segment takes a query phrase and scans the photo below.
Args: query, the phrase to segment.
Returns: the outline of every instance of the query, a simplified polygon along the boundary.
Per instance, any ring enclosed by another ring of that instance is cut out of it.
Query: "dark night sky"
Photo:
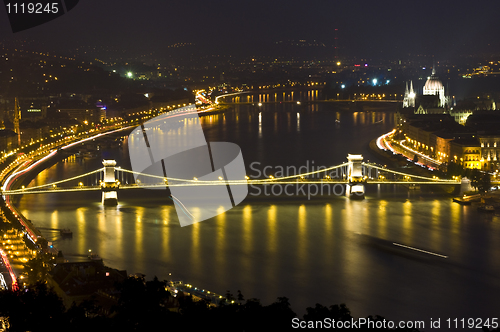
[[[82,0],[75,8],[62,17],[41,26],[14,34],[10,31],[4,6],[0,10],[0,39],[24,38],[33,39],[48,47],[56,47],[60,50],[83,45],[107,45],[132,52],[144,53],[161,50],[163,46],[181,42],[192,42],[211,53],[224,52],[236,49],[258,54],[273,42],[281,40],[315,39],[329,45],[334,45],[334,29],[339,28],[339,44],[343,54],[357,55],[362,57],[393,56],[408,54],[434,54],[444,58],[460,53],[500,52],[500,26],[498,22],[500,4],[497,0],[457,1],[440,0],[428,1],[359,0],[354,1],[319,0],[303,1],[294,0],[212,1],[189,0],[185,1],[145,0]]]

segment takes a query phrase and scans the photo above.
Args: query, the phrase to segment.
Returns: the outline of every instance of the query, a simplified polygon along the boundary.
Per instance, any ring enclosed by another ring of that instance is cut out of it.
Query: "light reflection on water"
[[[392,319],[422,319],[430,317],[480,317],[494,315],[496,296],[499,292],[500,224],[497,216],[480,215],[473,208],[451,203],[449,197],[422,191],[409,192],[399,189],[373,187],[364,201],[352,201],[342,197],[316,197],[311,201],[295,198],[288,200],[250,196],[236,208],[204,222],[181,228],[173,205],[162,191],[120,191],[118,208],[103,208],[99,203],[101,193],[89,192],[64,195],[56,194],[24,196],[19,204],[23,213],[38,226],[50,228],[70,228],[73,232],[73,239],[54,238],[54,244],[70,259],[77,259],[90,249],[101,256],[108,265],[134,273],[145,273],[148,279],[154,277],[180,279],[219,293],[241,289],[246,298],[256,297],[268,304],[279,296],[289,296],[294,310],[302,314],[307,306],[312,306],[317,302],[328,305],[346,302],[356,317],[379,314]],[[284,104],[282,109],[242,107],[232,112],[200,118],[208,141],[232,141],[240,145],[247,165],[254,160],[265,161],[271,165],[304,165],[306,160],[315,160],[317,166],[342,163],[348,153],[361,153],[372,159],[366,146],[371,137],[390,131],[392,114],[374,112],[370,114],[323,110],[312,115],[311,110]],[[99,168],[100,160],[77,160],[71,159],[67,162],[58,164],[41,173],[31,184],[41,184]],[[450,256],[445,260],[395,248],[394,242]],[[129,168],[127,147],[109,152],[123,168]],[[300,129],[289,125],[289,119],[298,121],[300,112]],[[335,118],[341,119],[340,126],[335,125]],[[190,130],[188,124],[180,130]]]

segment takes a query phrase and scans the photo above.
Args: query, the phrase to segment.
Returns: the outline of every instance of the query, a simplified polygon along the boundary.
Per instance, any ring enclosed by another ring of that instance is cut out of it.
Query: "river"
[[[427,327],[431,319],[492,318],[498,315],[497,296],[500,292],[500,220],[498,216],[480,214],[471,206],[461,206],[452,202],[447,194],[426,190],[412,191],[393,185],[369,187],[365,200],[358,201],[335,195],[297,196],[253,196],[255,189],[236,207],[211,219],[186,227],[180,227],[173,204],[162,190],[125,190],[118,193],[119,207],[102,207],[99,192],[89,192],[24,196],[19,203],[20,211],[37,226],[45,228],[71,228],[74,238],[62,239],[57,232],[42,231],[68,259],[77,259],[91,250],[102,257],[106,265],[133,273],[145,273],[147,279],[153,278],[182,280],[217,293],[241,291],[246,298],[260,298],[263,304],[269,304],[281,296],[288,297],[295,312],[302,316],[308,306],[346,303],[354,316],[380,315],[393,320],[424,320]],[[249,177],[266,167],[270,172],[286,166],[305,167],[330,166],[345,162],[347,154],[361,153],[366,160],[382,162],[368,148],[368,141],[394,128],[393,113],[381,111],[352,112],[331,104],[302,105],[290,104],[239,105],[223,113],[199,117],[208,141],[232,141],[240,146]],[[37,185],[77,175],[102,167],[101,158],[84,160],[71,157],[38,174],[30,185]],[[130,169],[127,140],[121,148],[102,152],[102,158],[115,158],[119,166]],[[441,256],[415,251],[394,243],[427,251]]]

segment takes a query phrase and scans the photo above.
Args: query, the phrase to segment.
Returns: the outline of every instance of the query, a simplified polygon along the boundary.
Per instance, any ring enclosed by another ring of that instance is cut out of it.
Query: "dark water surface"
[[[147,278],[178,279],[218,293],[241,290],[246,298],[256,297],[267,305],[280,296],[288,296],[294,310],[301,316],[307,306],[346,303],[356,317],[379,314],[393,320],[424,320],[427,326],[430,319],[493,317],[499,314],[498,299],[500,292],[500,224],[498,216],[479,214],[474,207],[452,203],[449,196],[425,191],[409,191],[394,186],[380,188],[373,186],[364,201],[353,201],[342,196],[288,197],[255,197],[250,195],[237,207],[212,219],[186,227],[179,226],[174,206],[162,190],[119,191],[119,207],[101,207],[99,192],[33,195],[23,197],[19,204],[22,212],[38,226],[48,228],[71,228],[73,239],[61,239],[56,232],[43,231],[69,259],[85,255],[89,249],[103,257],[105,264],[132,273],[145,273]],[[268,172],[276,171],[280,166],[312,167],[336,165],[345,162],[348,153],[362,153],[366,159],[377,161],[368,148],[369,140],[394,128],[393,112],[356,112],[341,110],[330,104],[303,106],[291,104],[266,105],[260,106],[240,106],[226,113],[200,117],[208,141],[226,141],[240,144],[249,177],[268,166]],[[38,174],[31,186],[81,174],[101,167],[101,158],[86,160],[69,159]],[[103,157],[116,159],[119,166],[130,169],[128,145],[103,153]],[[417,248],[442,255],[447,258],[408,249],[394,243]]]

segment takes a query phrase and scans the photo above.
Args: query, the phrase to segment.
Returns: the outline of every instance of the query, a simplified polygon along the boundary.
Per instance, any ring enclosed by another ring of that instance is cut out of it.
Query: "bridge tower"
[[[116,160],[103,160],[104,172],[103,181],[101,181],[102,201],[103,205],[111,206],[115,206],[118,204],[117,195],[117,191],[119,188],[120,183],[115,177],[115,172]]]
[[[462,195],[466,192],[474,190],[473,189],[471,185],[471,180],[466,177],[463,177],[461,180],[460,191],[460,195]]]
[[[365,178],[363,175],[362,163],[363,159],[363,155],[354,155],[350,154],[347,156],[348,162],[348,166],[347,170],[348,174],[348,183],[346,186],[346,196],[355,199],[353,198],[363,199],[365,194],[364,187]]]

